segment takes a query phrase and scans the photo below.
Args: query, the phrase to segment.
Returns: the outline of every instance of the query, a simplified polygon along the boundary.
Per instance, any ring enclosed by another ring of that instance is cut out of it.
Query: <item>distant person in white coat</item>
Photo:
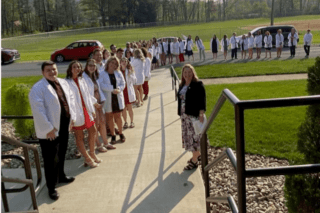
[[[311,44],[313,35],[310,33],[310,29],[308,29],[306,34],[304,36],[304,48],[306,55],[306,57],[309,57],[310,49]]]
[[[167,44],[166,42],[167,48],[167,53],[166,55],[168,59],[168,64],[172,64],[173,60],[172,50],[172,46],[173,42],[170,42],[172,41],[168,39]]]
[[[241,51],[241,57],[242,59],[246,59],[246,52],[248,49],[248,40],[245,35],[243,35],[239,42]]]
[[[237,52],[238,42],[236,38],[236,33],[234,32],[232,37],[230,39],[231,48],[232,52],[231,56],[232,60],[233,58],[237,59]]]
[[[161,64],[162,66],[166,65],[166,60],[167,48],[166,39],[161,39],[160,43],[159,44],[160,50],[159,54],[160,53]]]
[[[204,45],[202,41],[199,37],[200,36],[196,36],[195,38],[195,42],[198,50],[199,51],[200,59],[201,62],[202,58],[203,56],[203,61],[205,61],[205,49]]]
[[[144,84],[145,78],[145,72],[144,74],[145,66],[145,61],[146,61],[141,50],[140,49],[136,49],[134,52],[134,57],[131,63],[135,71],[135,73],[137,80],[135,87],[136,87],[137,105],[139,108],[142,104],[143,106],[143,94],[144,94],[142,85]]]
[[[224,60],[226,60],[228,48],[230,44],[228,39],[226,34],[225,36],[224,34],[224,37],[221,41],[221,51],[225,52],[224,53]]]
[[[66,176],[64,169],[65,156],[68,146],[69,130],[71,130],[76,120],[76,115],[74,109],[74,95],[70,88],[68,83],[64,79],[58,78],[58,70],[56,64],[51,61],[45,61],[41,66],[43,78],[36,83],[32,88],[29,94],[29,101],[31,106],[36,134],[40,144],[44,165],[44,170],[46,182],[50,198],[54,200],[59,200],[59,194],[56,190],[56,183],[69,183],[75,180],[75,178]]]
[[[217,59],[217,55],[219,47],[219,39],[215,36],[217,35],[213,35],[213,37],[210,41],[210,47],[213,54],[213,58],[214,60]]]
[[[297,43],[298,38],[299,38],[297,33],[296,32],[294,28],[292,28],[291,31],[288,36],[288,45],[290,48],[290,52],[291,56],[289,57],[295,57],[295,50]]]
[[[151,78],[151,55],[145,48],[141,48],[141,50],[145,59],[144,74],[145,78],[142,88],[143,86],[143,90],[144,96],[143,101],[146,101],[148,98],[149,91],[149,87],[148,83]]]
[[[190,57],[191,55],[194,62],[193,50],[192,52],[193,45],[193,41],[191,37],[191,35],[189,35],[186,42],[187,42],[186,47],[186,54],[188,57],[189,62],[190,61]]]
[[[185,45],[181,38],[179,36],[178,40],[179,44],[179,60],[180,62],[184,62],[185,61],[184,56]]]
[[[248,54],[248,59],[252,59],[253,55],[254,39],[254,38],[251,33],[252,32],[248,32],[247,41],[248,39],[248,50],[249,56]]]
[[[276,39],[277,56],[277,58],[280,58],[282,53],[282,50],[284,42],[284,37],[282,33],[282,30],[280,29],[279,28],[275,37]]]
[[[268,58],[271,58],[271,54],[272,42],[272,36],[271,36],[269,31],[267,31],[266,30],[264,39],[265,47],[265,58],[267,58],[267,54],[269,51],[269,55],[270,57]]]
[[[262,37],[260,29],[257,33],[257,35],[255,37],[254,42],[256,46],[257,59],[260,59],[262,44]]]
[[[180,45],[177,38],[174,38],[174,42],[172,44],[172,54],[175,58],[176,62],[177,65],[179,62],[179,45]]]
[[[100,73],[99,82],[102,90],[106,99],[103,106],[106,113],[106,120],[108,121],[108,125],[110,129],[111,137],[111,144],[116,144],[116,138],[114,124],[114,120],[117,125],[119,133],[120,139],[123,143],[127,140],[122,132],[123,128],[122,123],[121,114],[125,106],[124,103],[124,98],[123,91],[125,87],[125,81],[123,76],[120,70],[120,63],[117,57],[113,56],[109,58],[109,59],[105,67],[105,71]]]

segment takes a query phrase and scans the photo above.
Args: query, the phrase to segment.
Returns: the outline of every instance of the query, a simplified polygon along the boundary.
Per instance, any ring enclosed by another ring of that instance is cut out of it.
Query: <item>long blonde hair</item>
[[[114,56],[110,56],[105,66],[105,70],[107,73],[109,65],[111,62],[111,61],[115,60],[117,62],[118,66],[116,70],[117,71],[119,71],[120,67],[120,63],[118,58]]]
[[[139,58],[141,61],[145,62],[145,58],[141,50],[139,49],[135,49],[134,52],[134,56],[135,58]]]
[[[197,82],[198,81],[198,77],[195,71],[195,68],[190,64],[185,64],[182,69],[181,77],[181,81],[180,86],[184,86],[186,82],[186,81],[183,76],[183,74],[186,68],[190,68],[191,69],[193,73],[193,77],[192,80],[193,82]]]

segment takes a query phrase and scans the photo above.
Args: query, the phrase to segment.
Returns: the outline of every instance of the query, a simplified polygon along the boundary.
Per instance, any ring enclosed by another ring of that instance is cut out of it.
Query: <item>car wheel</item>
[[[56,61],[59,63],[63,62],[64,60],[64,56],[62,55],[57,55],[56,57]]]
[[[90,60],[92,58],[93,54],[94,53],[90,53],[88,57]]]

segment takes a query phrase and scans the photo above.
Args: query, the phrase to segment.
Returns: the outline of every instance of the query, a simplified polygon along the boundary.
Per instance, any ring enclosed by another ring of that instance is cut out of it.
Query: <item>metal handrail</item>
[[[37,148],[31,145],[15,140],[3,135],[1,135],[1,140],[14,146],[23,147],[24,155],[24,157],[23,157],[16,155],[3,155],[1,159],[15,158],[23,162],[25,171],[26,179],[13,178],[2,176],[1,182],[2,186],[2,197],[5,211],[9,213],[9,208],[7,199],[6,194],[9,193],[13,193],[25,191],[29,186],[34,210],[38,210],[38,208],[36,200],[36,192],[40,189],[42,177],[40,161],[39,154]],[[33,152],[36,166],[37,176],[37,183],[35,188],[34,188],[31,168],[28,150],[29,151],[30,150],[34,151]],[[23,187],[18,189],[5,189],[4,183],[7,182],[25,184],[27,185]]]
[[[170,69],[172,80],[172,89],[175,90],[175,100],[179,99],[178,98],[178,92],[179,86],[177,86],[177,81],[179,85],[180,81],[180,80],[173,66],[172,65]]]

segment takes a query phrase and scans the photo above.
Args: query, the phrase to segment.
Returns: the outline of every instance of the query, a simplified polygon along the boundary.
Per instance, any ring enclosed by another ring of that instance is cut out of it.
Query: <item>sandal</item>
[[[106,148],[106,146],[105,148],[103,144],[101,144],[98,148],[97,146],[97,150],[102,153],[104,153],[108,151]]]
[[[136,125],[132,122],[131,121],[130,128],[134,128],[135,126]]]
[[[125,142],[126,140],[125,136],[122,134],[119,135],[122,142]]]
[[[103,161],[101,159],[96,156],[94,152],[90,152],[89,154],[92,159],[93,159],[95,163],[100,163]],[[93,154],[94,157],[92,157]]]
[[[116,144],[116,136],[112,136],[111,142],[109,142],[113,145]]]
[[[197,159],[198,159],[198,162],[202,161],[201,160],[201,155],[199,155]],[[189,163],[192,159],[192,158],[188,160],[187,163]]]
[[[129,128],[128,127],[128,123],[126,121],[123,127],[125,129]]]
[[[108,143],[109,144],[105,144],[103,145],[106,149],[111,150],[116,149],[116,147]]]
[[[100,165],[96,163],[92,160],[89,162],[88,163],[85,159],[84,163],[84,167],[90,166],[88,167],[92,168],[95,168],[99,166]]]
[[[188,163],[188,164],[185,168],[184,166],[184,170],[190,170],[194,169],[198,167],[198,162],[195,162],[195,164],[192,160],[192,158]]]
[[[81,154],[79,150],[76,150],[74,154],[76,158],[76,159],[81,158]]]

